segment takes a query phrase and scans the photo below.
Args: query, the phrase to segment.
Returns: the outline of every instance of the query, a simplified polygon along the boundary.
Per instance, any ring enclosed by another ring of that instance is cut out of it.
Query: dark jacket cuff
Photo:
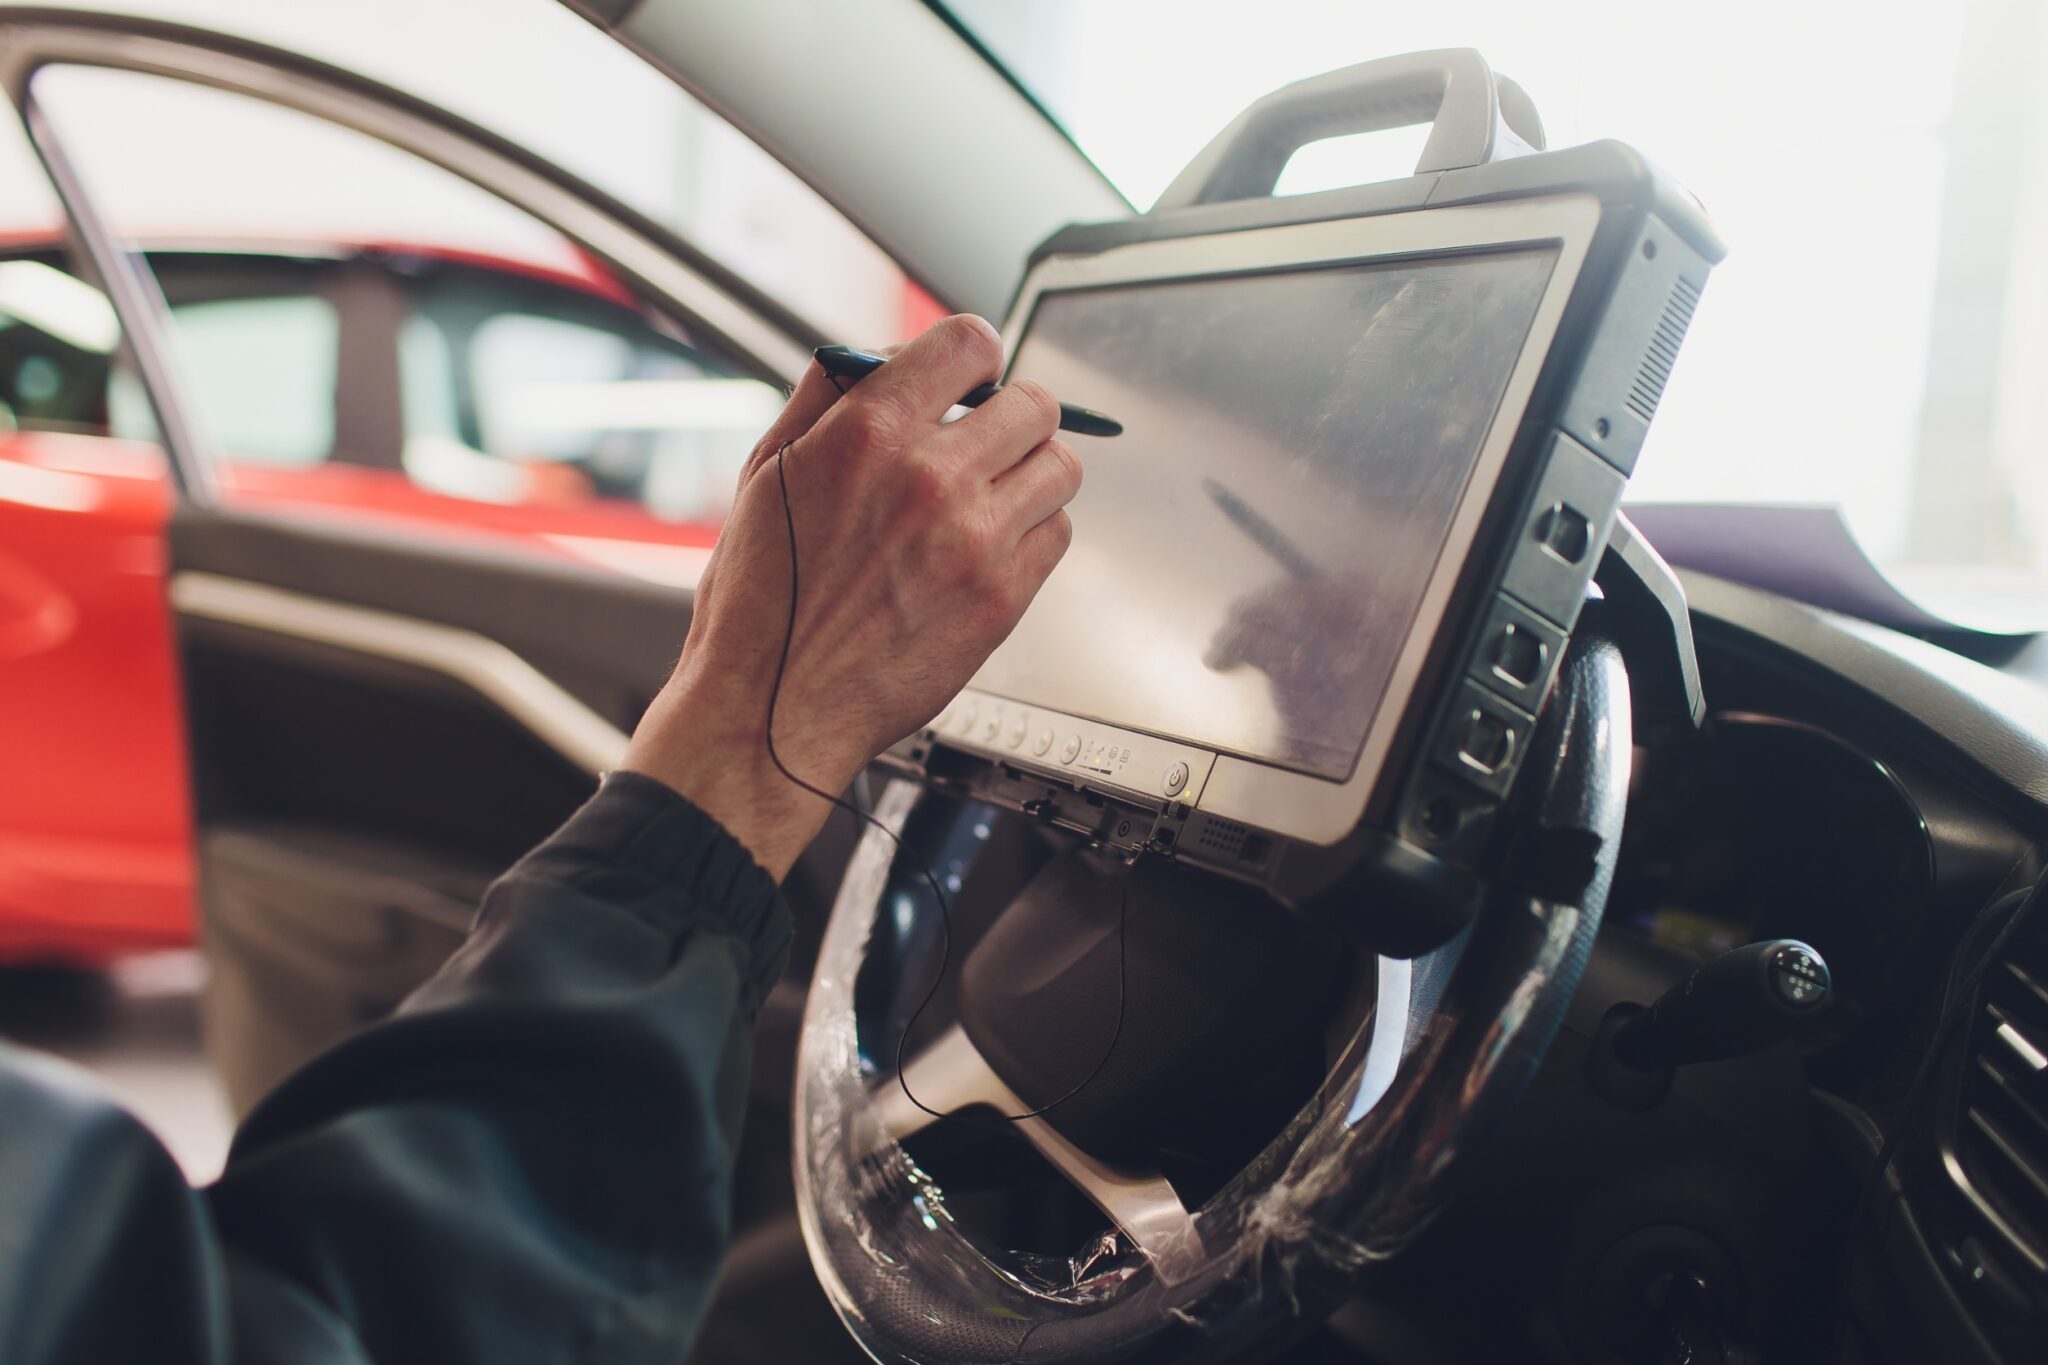
[[[717,820],[661,782],[636,772],[608,773],[596,794],[507,876],[548,876],[613,901],[680,935],[702,931],[728,935],[739,943],[750,1008],[757,1008],[785,966],[791,935],[790,915],[774,880]]]

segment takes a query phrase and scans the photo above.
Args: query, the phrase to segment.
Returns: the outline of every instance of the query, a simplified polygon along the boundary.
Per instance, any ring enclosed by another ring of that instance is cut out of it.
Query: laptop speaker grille
[[[1699,288],[1682,276],[1675,280],[1671,295],[1650,340],[1626,402],[1627,408],[1646,423],[1651,420],[1670,375],[1699,299]]]

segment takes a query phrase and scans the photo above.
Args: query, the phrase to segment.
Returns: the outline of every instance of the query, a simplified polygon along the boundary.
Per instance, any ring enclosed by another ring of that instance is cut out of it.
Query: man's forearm
[[[224,1177],[208,1194],[230,1260],[242,1357],[263,1358],[265,1345],[319,1338],[362,1347],[310,1359],[443,1363],[566,1358],[673,1362],[699,1321],[729,1233],[730,1172],[742,1114],[753,1013],[782,968],[790,926],[773,881],[721,827],[663,786],[624,772],[490,890],[470,941],[400,1012],[315,1061],[260,1106],[239,1134]]]

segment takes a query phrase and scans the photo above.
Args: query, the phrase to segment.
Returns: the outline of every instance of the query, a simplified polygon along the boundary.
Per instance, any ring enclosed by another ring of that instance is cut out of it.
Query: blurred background
[[[1349,60],[1426,47],[1474,45],[1536,97],[1553,146],[1613,136],[1643,148],[1701,196],[1734,250],[1703,303],[1632,494],[1637,499],[1838,500],[1869,552],[1885,565],[2042,567],[2048,560],[2048,420],[2036,378],[2048,369],[2048,263],[2024,246],[2048,239],[2048,19],[2035,0],[1877,0],[1868,4],[1731,2],[1706,13],[1608,0],[1549,6],[1482,0],[1422,5],[1306,0],[962,0],[951,9],[1022,80],[1140,210],[1196,150],[1256,94]],[[363,0],[341,7],[234,0],[132,0],[106,7],[196,22],[303,50],[472,117],[650,213],[835,335],[873,342],[901,336],[937,309],[846,221],[731,127],[551,0],[493,0],[502,21],[480,32],[464,0]],[[135,235],[391,239],[547,256],[546,234],[453,180],[428,175],[370,142],[332,148],[284,112],[127,74],[73,72],[49,98]],[[1321,142],[1295,159],[1281,187],[1303,190],[1406,172],[1423,130]],[[0,132],[0,233],[54,233],[56,211],[12,126]],[[671,488],[664,513],[684,517],[695,505]]]
[[[1138,208],[1147,206],[1190,155],[1252,98],[1287,81],[1377,54],[1473,44],[1535,97],[1554,147],[1612,136],[1644,149],[1703,198],[1733,252],[1701,306],[1632,494],[1636,499],[1838,501],[1871,555],[1889,566],[2048,566],[2048,405],[2039,382],[2048,360],[2048,86],[2048,9],[2032,0],[1821,0],[1795,5],[1739,0],[1704,11],[1599,0],[1552,6],[1485,0],[1425,5],[1292,0],[961,0],[952,11],[1033,92]],[[552,0],[491,0],[498,22],[479,30],[470,0],[360,0],[347,6],[279,5],[258,0],[133,0],[115,8],[204,24],[303,50],[467,115],[572,170],[678,231],[833,334],[879,342],[919,326],[936,308],[848,223],[743,136]],[[548,243],[498,204],[368,143],[307,157],[296,116],[120,73],[75,71],[50,98],[137,236],[187,237],[223,227],[315,240],[379,237],[546,255]],[[1283,189],[1306,190],[1405,172],[1423,129],[1319,143],[1290,165]],[[0,233],[55,231],[55,211],[14,128],[0,129]]]
[[[1866,549],[1885,566],[2048,568],[2048,79],[2048,7],[2035,0],[1735,0],[1706,7],[1588,0],[1550,6],[1495,0],[1418,4],[1307,0],[960,0],[954,7],[1024,79],[1135,204],[1146,207],[1202,144],[1251,100],[1285,82],[1373,55],[1471,45],[1533,96],[1553,147],[1615,137],[1643,151],[1701,198],[1731,249],[1700,306],[1629,495],[1635,500],[1827,501],[1841,505]],[[1426,128],[1330,140],[1298,155],[1281,186],[1300,191],[1397,176],[1413,168]]]
[[[1612,137],[1639,147],[1701,197],[1732,250],[1704,297],[1631,490],[1635,499],[1836,503],[1871,557],[1900,576],[1998,596],[2048,571],[2048,80],[2048,7],[2037,0],[1731,0],[1705,8],[1610,0],[1457,0],[1401,5],[1350,0],[957,0],[951,16],[1030,90],[1139,210],[1247,102],[1285,82],[1383,54],[1470,44],[1525,87],[1543,113],[1552,147]],[[558,234],[460,180],[370,139],[252,99],[139,73],[75,68],[45,72],[36,90],[116,231],[158,268],[199,405],[232,457],[234,495],[424,512],[368,485],[350,465],[396,473],[444,525],[529,534],[556,552],[664,583],[693,583],[723,514],[737,463],[781,400],[777,387],[625,309],[615,285]],[[551,0],[455,0],[134,0],[102,7],[196,24],[302,51],[452,110],[566,168],[682,237],[824,334],[873,344],[915,333],[943,309],[841,215],[726,122]],[[83,899],[66,963],[0,980],[0,1029],[68,1051],[118,1078],[202,1176],[219,1164],[228,1111],[192,1047],[198,957],[143,922],[190,923],[183,775],[171,754],[151,827],[156,859],[94,872],[154,908],[130,922]],[[15,120],[0,125],[0,426],[53,439],[0,463],[0,503],[65,509],[88,455],[68,437],[113,438],[90,451],[90,470],[162,478],[149,411],[115,357],[118,328],[104,298],[63,269],[59,210]],[[36,833],[51,799],[15,773],[0,804],[0,910],[58,918],[57,900],[22,892],[94,864],[90,850]],[[1290,193],[1408,173],[1423,129],[1331,140],[1302,150],[1281,181]],[[334,396],[349,380],[343,319],[383,318],[404,395],[390,429],[364,433]],[[81,378],[14,344],[33,333],[98,361]],[[0,546],[0,606],[18,586]],[[0,671],[18,645],[0,620]],[[930,193],[946,194],[946,168],[930,167]]]

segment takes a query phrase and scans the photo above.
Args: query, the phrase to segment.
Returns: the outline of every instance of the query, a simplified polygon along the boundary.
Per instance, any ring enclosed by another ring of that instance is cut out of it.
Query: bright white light
[[[0,262],[0,311],[80,350],[102,355],[111,353],[119,341],[120,325],[111,304],[99,290],[53,267],[33,260]]]
[[[2035,1072],[2048,1071],[2048,1056],[2044,1054],[2008,1022],[2002,1022],[1996,1032],[1998,1037]]]
[[[495,420],[511,428],[546,431],[739,431],[758,434],[776,417],[785,402],[779,390],[752,379],[687,379],[683,380],[613,381],[538,384],[500,396]]]
[[[1990,170],[1958,131],[1958,81],[1970,22],[1994,24],[2035,67],[2048,59],[2048,22],[2022,22],[2039,0],[1835,0],[1732,0],[1711,9],[1608,0],[1541,6],[1521,0],[1444,0],[1403,6],[1333,0],[1100,0],[955,0],[1118,185],[1142,207],[1249,101],[1292,81],[1372,58],[1437,47],[1473,46],[1525,88],[1540,110],[1553,148],[1613,137],[1633,145],[1701,197],[1731,251],[1708,285],[1630,489],[1644,500],[1839,503],[1871,557],[1888,568],[1909,556],[1924,488],[1945,444],[1996,457],[1954,461],[1975,495],[2012,513],[2009,543],[1984,561],[2048,568],[2048,407],[2031,381],[2048,351],[2048,172],[2048,99],[2032,97],[2029,133]],[[1935,427],[1923,432],[1937,287],[1955,171],[2016,184],[2010,284],[1998,352],[2004,405],[1988,435],[1934,407]],[[1288,165],[1284,193],[1406,174],[1415,162],[1384,133],[1311,144]],[[1846,71],[1883,100],[1846,100],[1831,74]]]
[[[555,0],[490,0],[488,22],[479,23],[479,0],[350,0],[345,5],[269,0],[64,0],[76,7],[145,13],[283,46],[363,74],[467,118],[569,170],[670,227],[831,334],[877,342],[902,336],[905,279],[883,254],[796,176],[622,45]],[[57,111],[72,152],[89,177],[121,180],[124,201],[109,210],[127,231],[190,231],[205,238],[266,225],[281,236],[485,247],[517,259],[576,264],[447,184],[414,177],[398,188],[369,155],[328,138],[325,152],[272,145],[276,118],[247,111],[223,124],[194,108],[203,98],[168,103],[112,71],[86,106]],[[17,127],[0,127],[0,230],[55,231],[61,216]]]

